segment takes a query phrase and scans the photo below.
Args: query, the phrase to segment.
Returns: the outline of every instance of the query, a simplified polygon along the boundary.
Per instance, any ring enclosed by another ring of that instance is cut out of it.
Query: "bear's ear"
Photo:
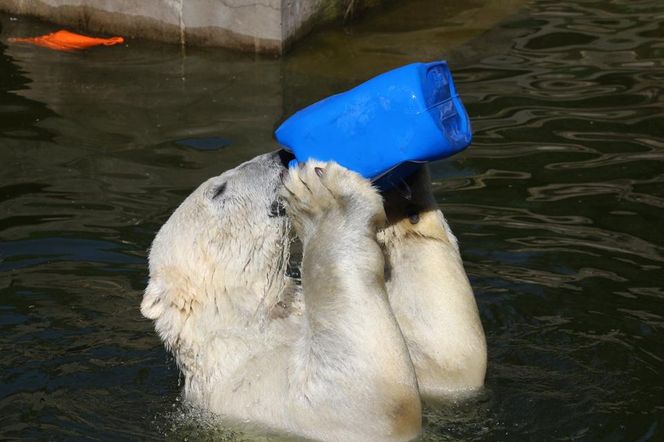
[[[166,289],[163,284],[153,279],[151,279],[145,290],[141,306],[141,312],[144,317],[153,320],[158,318],[164,312],[164,300]]]

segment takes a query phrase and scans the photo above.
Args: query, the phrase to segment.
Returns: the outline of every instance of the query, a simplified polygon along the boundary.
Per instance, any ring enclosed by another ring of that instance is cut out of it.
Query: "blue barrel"
[[[446,62],[439,62],[410,64],[379,75],[348,91],[326,98],[299,111],[282,123],[275,133],[277,141],[296,156],[294,162],[304,162],[311,158],[323,161],[334,161],[376,182],[380,187],[389,188],[411,173],[422,163],[451,156],[466,148],[470,144],[472,136],[470,122],[466,111],[456,92],[451,73]]]

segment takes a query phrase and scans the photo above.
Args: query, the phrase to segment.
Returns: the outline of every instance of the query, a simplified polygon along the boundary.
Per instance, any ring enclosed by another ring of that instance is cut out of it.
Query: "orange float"
[[[9,42],[14,43],[27,43],[36,45],[59,51],[69,51],[78,50],[101,45],[109,46],[124,43],[124,37],[96,38],[74,33],[66,30],[60,30],[55,32],[41,36],[24,38],[9,38]]]

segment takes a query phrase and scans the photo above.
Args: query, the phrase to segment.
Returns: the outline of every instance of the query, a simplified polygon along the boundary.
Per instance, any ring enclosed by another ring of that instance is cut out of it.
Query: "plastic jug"
[[[290,165],[312,158],[324,161],[333,160],[375,182],[379,187],[389,188],[414,171],[421,163],[451,156],[466,148],[470,144],[472,136],[469,118],[457,94],[447,62],[439,62],[410,64],[379,75],[348,91],[326,98],[299,111],[286,120],[275,132],[276,140],[296,157]]]

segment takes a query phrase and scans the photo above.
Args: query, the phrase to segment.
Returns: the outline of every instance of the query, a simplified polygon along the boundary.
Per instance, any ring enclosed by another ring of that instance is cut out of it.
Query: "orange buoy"
[[[90,37],[65,30],[59,30],[59,31],[44,35],[35,37],[23,38],[9,38],[8,42],[17,43],[27,43],[49,48],[54,50],[65,51],[69,51],[89,48],[90,47],[102,45],[109,46],[124,43],[124,37],[100,38]]]

